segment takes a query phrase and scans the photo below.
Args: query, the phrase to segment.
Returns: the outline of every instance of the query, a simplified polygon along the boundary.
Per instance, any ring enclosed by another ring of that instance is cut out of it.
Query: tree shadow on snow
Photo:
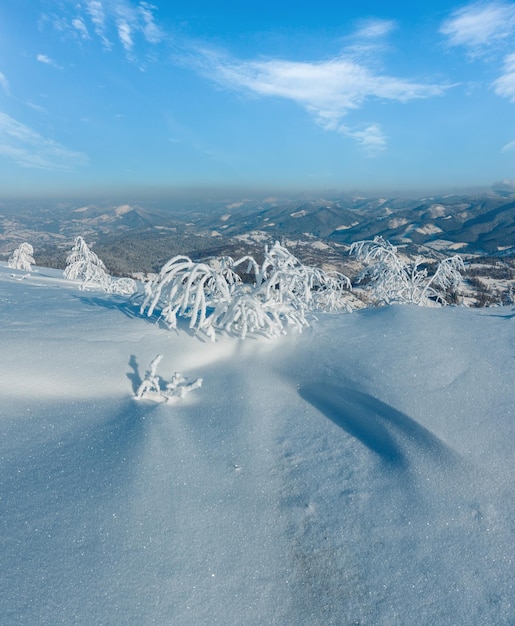
[[[128,365],[132,368],[132,371],[126,374],[127,378],[131,381],[132,388],[134,395],[136,394],[140,385],[142,380],[137,359],[135,355],[131,355],[129,361]]]
[[[505,319],[509,320],[515,318],[515,313],[508,313],[506,314],[490,314],[487,316],[492,317],[493,317]]]
[[[139,311],[140,305],[131,300],[127,300],[122,296],[110,295],[107,297],[89,296],[83,295],[81,296],[76,296],[82,303],[90,306],[99,307],[111,310],[118,310],[127,317],[131,318],[146,317],[141,315]]]
[[[455,455],[441,440],[420,424],[402,412],[374,397],[351,388],[324,382],[303,385],[299,390],[301,397],[350,435],[355,438],[389,465],[402,469],[408,469],[409,459],[400,443],[393,433],[399,434],[410,444],[414,444],[439,462],[446,464],[455,459]]]

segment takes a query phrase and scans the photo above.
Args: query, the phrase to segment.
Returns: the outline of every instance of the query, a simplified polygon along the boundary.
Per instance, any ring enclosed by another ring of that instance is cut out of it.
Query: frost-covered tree
[[[326,274],[322,270],[305,266],[285,248],[277,242],[270,249],[266,248],[263,263],[259,264],[250,255],[235,261],[229,257],[224,257],[211,264],[194,262],[187,257],[177,256],[164,265],[158,277],[147,285],[145,298],[140,309],[142,314],[152,315],[156,309],[160,309],[160,316],[170,328],[176,328],[178,317],[190,318],[190,328],[204,332],[214,340],[217,329],[232,332],[243,338],[250,332],[259,332],[271,337],[284,333],[288,326],[294,326],[300,331],[309,324],[307,313],[312,310],[335,310],[348,307],[345,302],[345,290],[350,288],[350,281],[341,274]],[[243,284],[236,270],[246,266],[246,273],[254,277],[254,284]]]
[[[113,279],[108,273],[106,267],[102,261],[88,246],[82,237],[78,236],[74,241],[74,245],[66,260],[67,266],[64,271],[64,278],[71,280],[76,280],[81,281],[80,289],[95,288],[100,288],[109,293],[127,295],[134,293],[135,289],[135,284],[133,280],[128,278]]]
[[[34,252],[32,245],[24,241],[16,250],[14,250],[12,255],[8,261],[8,267],[15,269],[18,269],[29,272],[31,271],[31,265],[35,263],[33,256]]]
[[[99,287],[106,289],[110,281],[110,277],[104,264],[98,256],[91,250],[82,237],[78,236],[74,241],[74,245],[66,260],[67,266],[64,271],[64,278],[71,280],[77,280],[82,282],[81,289],[84,289],[90,286]]]
[[[381,237],[377,236],[372,240],[367,240],[354,243],[349,251],[366,266],[357,279],[362,280],[367,276],[374,297],[379,304],[402,303],[412,303],[423,306],[435,302],[442,304],[447,304],[445,296],[449,291],[458,289],[462,281],[461,273],[464,269],[463,259],[457,255],[445,259],[438,264],[434,273],[429,276],[427,268],[421,267],[422,257],[416,257],[414,261],[407,260],[399,254],[396,247]]]
[[[324,310],[338,310],[349,306],[345,300],[345,295],[350,286],[350,280],[342,274],[336,273],[327,273],[320,269],[305,265],[288,250],[277,241],[271,248],[266,247],[263,263],[259,266],[252,257],[245,257],[235,263],[235,267],[249,261],[247,272],[253,271],[255,275],[255,296],[263,296],[263,301],[291,305],[295,308],[307,310],[317,309]]]

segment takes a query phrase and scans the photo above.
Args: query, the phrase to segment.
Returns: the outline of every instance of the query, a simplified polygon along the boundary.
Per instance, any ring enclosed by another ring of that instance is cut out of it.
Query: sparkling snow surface
[[[29,277],[0,263],[0,622],[3,626],[76,625],[248,626],[347,625],[515,625],[515,525],[514,308],[469,309],[398,306],[320,318],[312,329],[276,340],[223,338],[214,344],[193,336],[185,329],[176,334],[141,316],[127,298],[79,290],[77,284],[62,280],[62,272],[37,268]],[[153,357],[164,354],[158,373],[167,382],[175,372],[203,380],[203,387],[170,405],[135,400],[133,396]]]

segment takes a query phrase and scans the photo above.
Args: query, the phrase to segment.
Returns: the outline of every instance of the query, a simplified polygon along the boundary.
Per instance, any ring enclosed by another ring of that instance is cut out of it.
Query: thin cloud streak
[[[5,75],[1,72],[0,73],[0,87],[4,92],[5,94],[9,96],[10,94],[10,88],[9,83]]]
[[[502,147],[501,152],[504,153],[514,150],[515,150],[515,140],[511,141]]]
[[[139,14],[141,15],[143,22],[142,30],[146,39],[149,43],[158,44],[163,38],[163,34],[156,23],[154,16],[152,12],[153,6],[146,2],[141,2],[138,8]]]
[[[83,40],[88,40],[91,38],[85,23],[82,18],[79,17],[72,19],[71,23],[73,27],[80,35]]]
[[[353,37],[360,39],[375,39],[384,37],[390,34],[397,26],[396,20],[390,20],[371,19],[360,22],[359,27]]]
[[[131,28],[127,22],[121,19],[117,20],[117,25],[119,38],[121,42],[127,53],[131,53],[133,48],[134,44],[132,37],[132,32]]]
[[[505,58],[504,69],[504,73],[493,83],[495,92],[499,96],[508,98],[511,102],[515,103],[515,53],[509,55]]]
[[[86,9],[89,16],[94,25],[94,29],[97,35],[101,40],[106,49],[111,49],[112,45],[106,35],[106,18],[104,8],[100,0],[86,0]]]
[[[44,54],[38,54],[36,58],[38,62],[42,63],[49,66],[53,67],[57,69],[62,69],[62,67],[60,66],[54,61],[46,55]]]
[[[22,167],[50,170],[67,170],[88,164],[88,157],[83,153],[71,151],[55,141],[47,139],[35,131],[6,114],[0,112],[0,156],[4,156]]]

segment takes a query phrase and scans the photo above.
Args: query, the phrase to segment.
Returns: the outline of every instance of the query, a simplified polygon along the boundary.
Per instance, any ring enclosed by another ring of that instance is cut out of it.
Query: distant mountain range
[[[475,195],[450,195],[410,199],[402,198],[369,198],[353,196],[299,201],[285,199],[206,201],[182,210],[167,210],[126,204],[115,206],[84,205],[32,206],[0,202],[0,258],[6,259],[15,247],[25,240],[34,245],[36,262],[53,267],[64,267],[66,255],[75,237],[81,234],[114,273],[157,271],[164,262],[176,254],[186,254],[194,258],[226,254],[235,256],[249,252],[257,254],[265,242],[281,239],[304,260],[340,266],[351,242],[381,236],[412,251],[420,251],[435,258],[458,251],[465,255],[515,256],[515,191],[492,192]]]
[[[515,194],[508,198],[495,193],[479,196],[450,196],[411,200],[401,199],[383,199],[347,198],[336,201],[313,201],[299,205],[291,202],[257,210],[243,215],[225,215],[218,217],[218,223],[211,221],[211,226],[230,236],[240,235],[253,231],[263,231],[275,236],[299,237],[309,235],[332,242],[347,244],[379,235],[396,243],[425,245],[440,250],[457,250],[477,254],[497,254],[513,248],[515,241]]]

